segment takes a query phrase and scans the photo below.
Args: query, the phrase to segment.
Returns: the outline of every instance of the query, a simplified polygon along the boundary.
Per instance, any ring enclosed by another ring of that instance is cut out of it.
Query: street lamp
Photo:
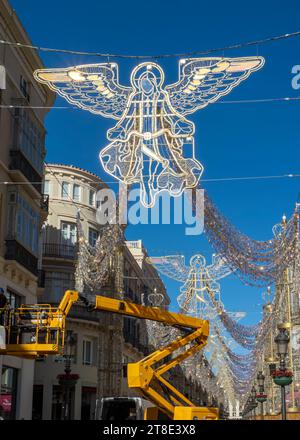
[[[277,354],[280,360],[279,370],[273,369],[271,375],[275,384],[281,386],[281,398],[282,416],[282,420],[286,420],[286,407],[285,386],[286,386],[292,383],[292,372],[288,371],[286,367],[285,361],[288,350],[288,346],[290,339],[289,335],[284,328],[279,328],[279,332],[277,336],[276,336],[274,340],[277,346]],[[271,373],[271,367],[270,370]]]
[[[63,393],[64,397],[63,418],[65,420],[70,420],[71,413],[70,408],[71,391],[75,386],[79,377],[77,374],[71,374],[71,362],[74,357],[76,344],[76,338],[72,332],[68,332],[66,338],[65,337],[64,356],[63,354],[65,366],[64,370],[65,374],[59,374],[57,377],[62,388]]]
[[[263,419],[264,412],[263,411],[263,404],[266,400],[267,396],[264,393],[264,385],[265,377],[261,370],[259,371],[257,375],[257,381],[259,389],[259,393],[256,397],[257,401],[260,402],[261,406],[261,418]]]
[[[288,350],[288,346],[290,339],[288,334],[284,328],[280,328],[278,334],[275,338],[275,342],[277,346],[277,354],[280,360],[280,370],[284,372],[286,368],[285,364],[285,360]]]

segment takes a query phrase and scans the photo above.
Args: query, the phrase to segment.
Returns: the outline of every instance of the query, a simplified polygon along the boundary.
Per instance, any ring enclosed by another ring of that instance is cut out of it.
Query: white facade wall
[[[42,214],[40,205],[41,195],[29,181],[33,181],[17,162],[12,164],[13,153],[19,154],[18,159],[23,155],[23,161],[27,160],[34,174],[38,173],[41,179],[43,175],[43,160],[40,161],[41,167],[37,172],[37,164],[29,151],[25,151],[24,144],[15,136],[18,132],[16,120],[24,122],[24,127],[28,128],[30,121],[43,138],[45,133],[44,124],[44,118],[49,109],[42,108],[51,106],[54,101],[54,94],[43,86],[35,82],[33,78],[33,71],[44,66],[37,53],[18,47],[0,45],[1,72],[5,71],[5,88],[0,89],[0,105],[24,105],[41,106],[37,111],[20,109],[19,114],[15,108],[0,108],[0,182],[10,182],[5,185],[0,185],[0,286],[6,293],[9,291],[18,296],[21,303],[36,303],[38,287],[36,273],[26,267],[26,258],[19,258],[16,251],[18,245],[37,260],[38,254],[28,247],[28,235],[23,234],[24,241],[20,240],[16,236],[10,237],[16,244],[8,259],[7,253],[8,245],[6,240],[15,232],[16,210],[12,219],[8,218],[10,198],[11,193],[24,200],[37,215]],[[31,419],[32,388],[34,361],[8,356],[0,356],[0,385],[1,401],[4,396],[9,400],[12,395],[16,395],[17,404],[14,413],[7,411],[0,415],[5,418]],[[14,11],[7,0],[0,0],[0,38],[9,41],[21,41],[31,45],[30,40]],[[7,388],[7,371],[15,371],[16,380],[11,390]],[[37,150],[41,158],[45,149],[43,143],[39,143]],[[28,94],[25,97],[25,89],[21,89],[21,80],[25,81]],[[38,241],[39,232],[35,231],[34,236]],[[26,123],[24,116],[26,112],[28,118]],[[4,411],[1,405],[0,412]]]

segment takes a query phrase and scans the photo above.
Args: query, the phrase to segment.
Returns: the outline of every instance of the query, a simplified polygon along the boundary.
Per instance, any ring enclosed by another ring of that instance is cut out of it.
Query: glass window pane
[[[16,124],[14,129],[15,135],[16,144],[17,148],[21,150],[26,157],[38,172],[39,174],[43,173],[45,151],[44,144],[44,134],[41,128],[37,125],[36,121],[32,120],[25,110],[20,111],[16,115]]]
[[[69,238],[69,227],[68,223],[62,223],[61,232],[62,230],[62,237],[65,241],[66,240]]]
[[[7,366],[3,365],[1,374],[2,372],[0,395],[0,416],[5,420],[11,420],[15,419],[16,402],[17,392],[17,378],[18,370]]]
[[[77,239],[77,229],[76,224],[67,222],[62,222],[61,225],[61,233],[62,239],[68,241],[70,245],[71,244],[75,244]]]
[[[92,363],[92,342],[88,340],[83,340],[83,365],[91,365]]]
[[[95,191],[91,190],[89,192],[89,205],[91,206],[95,206]]]
[[[45,195],[49,195],[49,190],[50,182],[49,180],[45,180],[44,183],[44,189],[43,191]]]
[[[38,235],[39,215],[30,205],[24,198],[18,195],[18,204],[15,209],[16,209],[15,215],[16,219],[15,226],[15,230],[13,233],[20,242],[24,245],[31,251],[36,254],[38,250]]]
[[[94,247],[96,244],[99,234],[99,232],[98,231],[91,228],[89,228],[89,244]]]
[[[75,184],[73,186],[73,197],[74,201],[80,201],[80,189],[81,189],[79,185]]]
[[[62,186],[61,189],[62,187],[61,197],[64,198],[68,198],[69,194],[69,183],[67,182],[62,182]]]

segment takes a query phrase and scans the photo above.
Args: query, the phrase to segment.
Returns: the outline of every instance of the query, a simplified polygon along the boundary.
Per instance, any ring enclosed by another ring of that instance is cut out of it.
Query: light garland
[[[89,244],[85,236],[80,218],[80,213],[78,213],[77,220],[78,250],[78,254],[76,263],[75,280],[75,285],[77,290],[86,294],[96,292],[107,283],[111,270],[112,272],[113,257],[118,247],[122,244],[124,239],[122,229],[116,224],[104,226],[94,247]]]
[[[214,336],[221,338],[221,332],[218,321],[224,325],[226,329],[238,343],[248,349],[254,349],[257,343],[256,337],[261,329],[261,325],[250,327],[240,325],[232,318],[232,314],[226,312],[220,298],[220,286],[215,280],[229,275],[231,271],[226,264],[225,260],[218,255],[213,255],[213,260],[211,265],[207,265],[203,256],[198,254],[191,258],[189,267],[185,265],[185,260],[183,256],[148,257],[148,261],[155,266],[158,271],[178,281],[184,282],[184,285],[180,288],[181,293],[178,297],[178,302],[182,311],[191,314],[196,317],[209,320],[211,330],[209,342],[204,352],[208,354],[215,351],[217,348],[218,353],[223,353],[221,364],[216,361],[216,356],[211,356],[212,367],[218,370],[218,364],[222,366],[223,375],[222,378],[227,395],[230,395],[232,400],[235,395],[244,392],[248,382],[249,368],[246,368],[245,361],[251,361],[251,367],[254,365],[256,357],[252,354],[245,357],[235,358],[238,364],[233,366],[234,354],[224,342],[224,335],[222,338],[223,346],[218,340],[214,342]],[[192,364],[194,368],[196,360],[193,356]],[[216,348],[211,347],[213,344],[217,344]]]
[[[205,191],[204,200],[204,218],[205,232],[209,241],[213,247],[222,257],[235,274],[246,284],[260,287],[272,284],[283,270],[288,266],[292,266],[299,253],[298,240],[299,242],[299,215],[297,206],[292,216],[286,225],[282,233],[267,241],[258,241],[251,239],[237,230],[216,208]],[[196,198],[191,196],[191,202],[194,210],[197,216],[196,202]]]

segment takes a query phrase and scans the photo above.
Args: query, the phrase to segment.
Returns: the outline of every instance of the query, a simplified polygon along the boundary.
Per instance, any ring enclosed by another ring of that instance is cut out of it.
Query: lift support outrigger
[[[63,353],[65,333],[66,317],[73,304],[80,299],[87,305],[90,311],[97,310],[129,316],[140,319],[147,319],[180,329],[183,334],[170,343],[137,362],[128,364],[127,375],[129,388],[133,388],[154,404],[155,408],[148,408],[145,416],[148,420],[157,418],[158,409],[171,419],[178,420],[207,419],[218,419],[218,408],[197,407],[171,384],[163,375],[171,369],[199,351],[206,345],[209,334],[209,321],[171,312],[155,307],[149,307],[117,299],[100,296],[95,296],[95,304],[88,305],[86,299],[80,298],[78,292],[69,290],[65,294],[58,307],[55,308],[48,304],[25,305],[15,309],[8,308],[0,310],[4,317],[4,324],[6,336],[5,346],[0,349],[0,354],[18,356],[28,358],[36,358],[42,355]]]

